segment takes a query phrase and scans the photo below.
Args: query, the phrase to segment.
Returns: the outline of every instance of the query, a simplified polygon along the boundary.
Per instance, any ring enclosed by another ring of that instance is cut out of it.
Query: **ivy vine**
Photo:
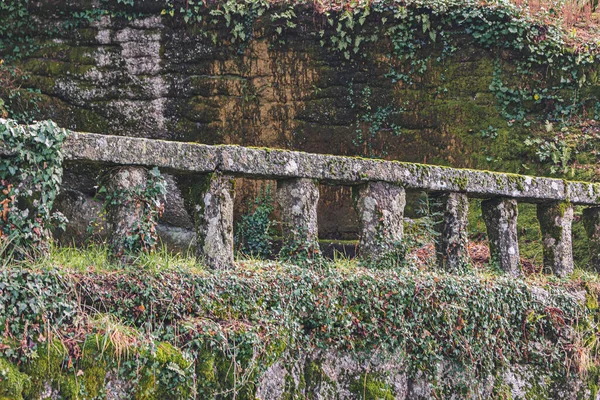
[[[19,258],[31,257],[38,252],[47,252],[51,227],[63,227],[66,221],[62,214],[52,211],[53,204],[58,193],[62,178],[62,157],[61,146],[67,136],[67,131],[50,121],[36,123],[31,125],[20,125],[12,120],[0,120],[0,141],[7,156],[0,158],[0,255],[13,255]]]

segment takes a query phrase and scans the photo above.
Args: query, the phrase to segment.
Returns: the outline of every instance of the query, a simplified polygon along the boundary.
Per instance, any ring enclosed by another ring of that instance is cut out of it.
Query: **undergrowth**
[[[0,270],[0,326],[5,326],[0,345],[1,352],[15,373],[23,374],[21,395],[30,399],[47,381],[67,399],[92,398],[104,392],[107,372],[134,383],[123,388],[134,398],[253,398],[259,378],[275,361],[292,362],[294,354],[321,349],[361,357],[375,352],[403,365],[410,377],[423,376],[437,394],[447,393],[450,383],[438,378],[447,362],[480,379],[494,375],[511,364],[529,364],[557,376],[586,377],[598,367],[596,332],[599,285],[597,274],[577,271],[569,281],[537,274],[524,279],[505,278],[491,269],[473,269],[460,277],[413,264],[384,270],[367,269],[344,257],[312,268],[246,259],[238,261],[233,271],[209,271],[195,265],[194,259],[157,252],[126,267],[112,265],[104,248],[78,250],[52,247],[49,259],[40,259],[32,265],[10,264]],[[586,292],[585,304],[575,295]],[[0,391],[7,381],[0,378]]]

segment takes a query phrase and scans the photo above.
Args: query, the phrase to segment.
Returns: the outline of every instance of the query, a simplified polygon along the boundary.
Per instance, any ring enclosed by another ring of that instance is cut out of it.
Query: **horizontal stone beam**
[[[65,159],[82,162],[154,166],[177,173],[205,173],[217,170],[236,176],[270,179],[307,178],[330,184],[356,185],[371,181],[382,181],[400,185],[404,188],[437,192],[461,192],[473,197],[487,198],[500,196],[528,202],[569,201],[573,204],[590,205],[600,205],[600,183],[572,182],[557,179],[475,170],[462,169],[402,162],[316,154],[284,150],[223,145],[214,146],[191,143],[73,132],[64,144]],[[6,156],[11,153],[5,149],[1,154]]]

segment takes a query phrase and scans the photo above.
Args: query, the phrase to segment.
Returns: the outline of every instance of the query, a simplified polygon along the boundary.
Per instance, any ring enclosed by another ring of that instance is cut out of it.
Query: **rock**
[[[557,276],[564,277],[569,275],[573,272],[574,266],[572,246],[572,234],[573,208],[571,204],[563,202],[561,203],[546,203],[538,204],[537,209],[537,216],[540,224],[544,256],[544,265],[546,269],[554,272]]]
[[[360,235],[359,253],[362,258],[370,260],[375,260],[383,256],[401,242],[403,235],[403,224],[404,208],[406,204],[405,190],[400,186],[382,182],[371,182],[357,188],[356,192],[353,196],[355,200],[355,206],[359,219]]]
[[[313,179],[295,179],[281,180],[277,182],[277,200],[281,208],[282,228],[283,232],[284,246],[289,246],[293,251],[300,250],[308,252],[308,256],[319,253],[318,236],[317,209],[317,205],[319,197],[319,190],[318,185]]]
[[[106,206],[107,212],[107,219],[109,226],[108,240],[112,253],[124,262],[132,250],[131,238],[139,234],[137,230],[137,226],[144,218],[143,213],[143,209],[132,195],[136,190],[142,190],[146,187],[148,178],[148,172],[145,168],[137,167],[119,167],[109,173],[107,180],[107,191],[113,196]]]
[[[434,226],[439,235],[436,240],[435,246],[439,268],[455,272],[464,270],[468,265],[468,199],[465,193],[459,193],[453,192],[445,194],[438,194],[433,197],[433,202],[432,211],[438,220]]]
[[[195,207],[195,215],[197,240],[196,255],[199,261],[214,269],[229,269],[234,267],[233,238],[233,206],[235,193],[234,189],[235,179],[231,176],[219,173],[207,174],[198,186]]]
[[[490,248],[491,260],[497,262],[499,266],[504,272],[513,276],[517,276],[521,274],[519,249],[517,231],[517,220],[518,214],[517,201],[513,199],[499,198],[482,201],[482,214],[487,228],[489,244]]]
[[[432,192],[460,192],[472,197],[506,197],[531,202],[564,201],[568,196],[572,196],[572,204],[598,204],[595,194],[598,184],[570,182],[551,178],[525,176],[487,171],[471,170],[402,162],[307,153],[273,149],[264,149],[235,146],[215,146],[138,138],[72,132],[64,146],[66,160],[89,163],[126,164],[151,167],[156,166],[165,172],[171,172],[176,174],[209,173],[218,170],[228,174],[251,178],[276,180],[298,178],[314,179],[322,183],[342,185],[354,185],[377,181],[401,185],[407,189],[424,190]]]

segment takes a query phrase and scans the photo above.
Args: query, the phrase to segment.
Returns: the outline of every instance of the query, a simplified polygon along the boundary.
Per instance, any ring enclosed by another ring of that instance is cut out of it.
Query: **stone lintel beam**
[[[383,256],[394,248],[403,238],[403,218],[406,201],[404,187],[384,182],[370,182],[364,185],[354,188],[353,194],[355,207],[358,215],[360,235],[359,253],[361,257],[370,260],[375,260]]]
[[[217,170],[237,176],[275,180],[298,178],[315,179],[323,183],[357,185],[372,181],[382,181],[401,185],[407,189],[424,190],[432,192],[461,192],[475,198],[508,197],[534,203],[569,200],[574,204],[590,205],[594,206],[600,204],[600,183],[572,182],[555,179],[476,170],[458,169],[439,166],[308,153],[275,149],[267,149],[225,145],[215,146],[150,139],[72,132],[66,141],[63,148],[66,160],[79,162],[135,165],[151,167],[158,166],[161,170],[178,174],[197,173],[208,173]]]
[[[234,269],[233,215],[235,191],[235,177],[217,172],[203,176],[197,184],[191,188],[192,194],[197,237],[196,255],[198,260],[213,269]]]
[[[517,229],[518,205],[516,200],[504,198],[495,198],[486,200],[481,203],[483,219],[486,225],[491,257],[492,260],[497,262],[500,268],[506,273],[513,276],[517,276],[521,275],[519,248],[518,242]]]
[[[590,262],[591,266],[594,271],[600,272],[600,207],[591,207],[583,210],[583,220],[585,229],[589,240]]]
[[[309,256],[319,253],[318,236],[317,208],[319,197],[319,190],[318,183],[314,180],[302,178],[277,181],[277,190],[276,197],[281,209],[283,241],[283,246],[289,246],[300,251],[306,251]]]
[[[544,260],[544,265],[546,269],[551,271],[558,276],[562,277],[570,275],[573,271],[574,265],[572,247],[572,234],[573,208],[571,204],[566,202],[555,202],[551,203],[537,204],[537,215],[540,225],[542,237]]]
[[[157,166],[163,171],[182,173],[210,173],[218,169],[220,157],[218,146],[211,146],[189,143],[151,139],[71,132],[63,146],[64,160],[86,163],[94,163],[135,165],[151,167]]]
[[[146,168],[132,166],[134,167],[120,167],[109,171],[106,180],[106,188],[109,195],[113,196],[113,200],[107,202],[108,239],[109,245],[114,256],[122,261],[127,261],[128,253],[131,250],[127,245],[129,238],[137,234],[136,228],[143,217],[143,208],[130,196],[138,189],[142,190],[146,187],[148,179],[148,172]]]
[[[468,197],[463,193],[452,192],[435,194],[432,199],[432,210],[437,219],[435,228],[438,233],[438,237],[435,244],[438,264],[441,269],[454,272],[464,270],[468,264]]]

